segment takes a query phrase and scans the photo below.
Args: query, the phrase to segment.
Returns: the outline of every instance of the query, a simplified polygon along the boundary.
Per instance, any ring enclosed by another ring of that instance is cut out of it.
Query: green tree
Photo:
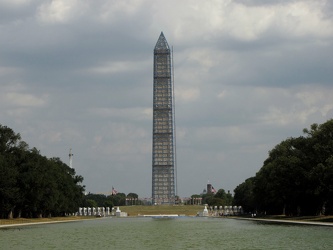
[[[137,199],[138,198],[138,194],[134,193],[129,193],[127,196],[127,198],[136,198]]]
[[[15,134],[13,130],[0,124],[0,218],[25,216],[26,217],[38,217],[54,215],[62,215],[69,213],[76,212],[83,196],[84,186],[81,185],[84,177],[75,175],[75,170],[70,168],[65,164],[61,162],[59,158],[48,158],[40,155],[39,151],[35,148],[29,149],[28,144],[21,140],[20,134]]]
[[[112,201],[108,199],[107,199],[104,204],[104,207],[110,207],[110,208],[114,207],[114,205]]]
[[[108,199],[109,195],[108,198],[106,195],[102,194],[94,194],[90,193],[85,196],[85,199],[88,200],[88,199],[93,200],[97,203],[97,207],[103,207],[105,203]]]
[[[212,200],[211,199],[212,204],[210,205],[217,206],[231,206],[233,202],[233,198],[229,191],[227,194],[224,189],[219,189],[215,194]]]
[[[16,134],[14,131],[6,126],[4,126],[0,125],[0,151],[2,154],[9,153],[10,153],[17,147],[21,140],[21,137],[19,133]]]
[[[237,186],[234,191],[234,205],[241,206],[242,206],[243,209],[245,213],[251,212],[252,213],[256,211],[256,204],[253,192],[255,178],[251,176],[251,178],[246,179],[243,183]]]
[[[89,199],[85,200],[85,201],[83,205],[83,207],[98,207],[98,205],[96,201],[92,199]]]
[[[307,168],[309,167],[304,163],[304,154],[302,150],[304,150],[304,138],[300,137],[301,138],[290,138],[277,145],[269,154],[269,158],[264,163],[264,165],[256,175],[254,189],[255,199],[260,209],[266,211],[267,213],[300,214],[302,206],[304,208],[305,197],[309,197],[310,193],[304,192],[308,187]]]
[[[312,124],[310,129],[304,129],[305,137],[289,138],[276,145],[274,149],[269,152],[269,156],[264,162],[263,166],[256,175],[253,181],[253,196],[259,209],[268,213],[282,213],[296,215],[314,215],[320,213],[324,208],[326,213],[332,213],[333,197],[333,188],[331,182],[333,175],[333,166],[332,162],[333,148],[333,120],[330,120],[325,123],[320,125],[316,124]],[[240,192],[241,186],[237,191],[237,196]]]
[[[16,149],[20,146],[21,139],[20,134],[16,134],[13,130],[5,126],[0,125],[0,189],[0,218],[13,218],[14,211],[19,194],[19,189],[17,186],[17,180],[19,173],[17,165],[17,161],[16,156],[14,153]]]
[[[213,197],[214,199],[214,194],[212,193],[208,194],[208,193],[204,194],[202,196],[202,204],[209,204],[207,205],[212,206],[214,205],[214,201]]]
[[[111,200],[115,207],[116,206],[125,206],[126,204],[126,194],[122,193],[117,193],[116,195],[112,195],[108,196],[110,200]]]
[[[19,189],[16,184],[17,184],[17,178],[18,172],[16,168],[12,167],[8,161],[4,156],[0,154],[0,210],[0,218],[12,218],[13,216],[13,209],[15,208],[16,200],[19,194]]]
[[[217,198],[224,200],[226,200],[227,195],[224,189],[220,189],[215,193],[214,197]]]
[[[309,174],[314,195],[316,199],[316,203],[320,203],[317,207],[317,211],[333,214],[333,191],[332,187],[333,167],[332,161],[333,155],[333,119],[332,119],[320,125],[316,124],[311,125],[310,129],[304,129],[303,131],[307,136],[309,151],[308,149],[309,161],[312,168]],[[322,211],[322,208],[325,208],[325,211]]]

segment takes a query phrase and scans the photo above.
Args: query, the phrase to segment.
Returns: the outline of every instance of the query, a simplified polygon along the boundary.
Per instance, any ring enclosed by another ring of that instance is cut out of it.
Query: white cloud
[[[44,22],[49,23],[47,22],[54,23],[62,23],[67,22],[71,19],[76,18],[78,14],[79,15],[83,14],[86,10],[87,6],[86,7],[85,1],[73,0],[53,0],[46,2],[39,6],[37,15],[38,19]]]
[[[223,91],[217,94],[217,97],[220,99],[224,99],[226,96],[227,95],[227,91],[225,90],[223,90]]]
[[[9,92],[4,95],[4,99],[7,104],[15,106],[30,107],[39,107],[45,105],[47,96],[46,95],[42,97],[37,97],[31,94],[27,93]]]
[[[300,91],[295,95],[297,99],[298,99],[302,102],[301,106],[305,107],[305,109],[309,109],[307,113],[311,114],[311,109],[313,113],[320,112],[323,117],[330,116],[330,112],[333,113],[333,104],[329,101],[333,99],[333,88],[331,87],[329,92],[326,88],[314,85],[310,85],[310,86]]]
[[[115,118],[125,120],[134,120],[138,121],[143,120],[148,120],[152,119],[152,109],[143,108],[137,107],[134,107],[130,108],[95,108],[87,110],[92,114],[104,118],[112,119]]]
[[[205,142],[203,141],[211,142],[212,146],[206,145],[207,149],[211,149],[212,147],[216,147],[216,143],[220,143],[227,140],[229,144],[241,144],[245,143],[254,139],[251,131],[246,129],[247,126],[237,125],[239,126],[222,126],[224,125],[219,126],[215,126],[205,127],[198,127],[192,131],[196,142]]]
[[[255,40],[260,38],[266,32],[272,33],[277,32],[284,36],[293,37],[308,36],[331,37],[333,34],[332,20],[325,19],[323,13],[323,1],[297,1],[282,5],[274,6],[269,6],[271,5],[249,7],[239,4],[232,4],[228,12],[226,12],[225,20],[233,20],[224,23],[223,28],[226,32],[238,39],[245,40]]]
[[[26,86],[21,83],[14,83],[10,84],[7,83],[0,85],[0,106],[4,109],[0,116],[4,121],[8,116],[11,120],[19,123],[25,120],[36,110],[40,110],[48,105],[48,94],[43,93],[39,95],[30,90],[28,91]]]
[[[199,99],[200,97],[200,89],[191,87],[190,88],[182,87],[177,87],[175,90],[175,96],[177,103],[178,101],[183,102],[192,102]]]
[[[330,101],[333,97],[333,88],[329,91],[325,88],[313,85],[308,86],[303,86],[287,90],[285,89],[275,89],[267,95],[272,99],[265,113],[260,119],[266,124],[279,124],[283,126],[298,124],[306,125],[314,122],[312,117],[314,114],[317,119],[321,119],[330,115],[329,112],[333,112],[333,105]]]
[[[127,61],[109,61],[111,62],[106,62],[101,65],[98,66],[94,66],[89,69],[85,70],[86,71],[93,73],[100,74],[105,74],[110,75],[118,73],[129,72],[137,71],[142,70],[147,67],[148,63],[147,62]]]
[[[45,132],[47,133],[41,134],[40,138],[43,140],[47,140],[50,143],[61,142],[63,139],[63,134],[59,131],[52,131],[48,130],[48,131]]]
[[[100,19],[106,22],[115,21],[118,17],[131,16],[136,15],[143,7],[148,1],[144,0],[139,0],[131,1],[125,0],[123,1],[107,1],[102,4],[100,8],[100,14],[99,12]]]
[[[12,67],[1,67],[0,65],[0,76],[2,76],[11,75],[16,73],[16,74],[20,73],[20,70],[16,68]]]
[[[328,92],[324,89],[319,86],[312,85],[296,93],[296,98],[300,100],[306,107],[310,107],[318,104],[326,100],[333,98],[333,94],[332,92]]]
[[[31,110],[30,110],[26,108],[18,107],[20,108],[15,108],[7,109],[4,113],[10,117],[19,118],[15,121],[20,121],[20,117],[21,118],[25,117],[31,113]],[[1,115],[4,116],[4,114]]]
[[[330,37],[333,35],[333,29],[332,20],[325,18],[326,1],[322,0],[318,1],[294,1],[273,5],[248,6],[229,0],[217,0],[213,1],[185,1],[177,2],[177,8],[174,8],[174,3],[170,1],[162,3],[155,1],[153,9],[154,13],[154,26],[168,27],[168,31],[172,32],[177,41],[181,41],[183,44],[190,43],[194,39],[201,43],[204,41],[208,42],[217,37],[225,38],[230,37],[237,40],[244,41],[255,41],[259,39],[273,35],[287,39],[296,38],[305,36]],[[167,11],[170,15],[164,15]]]

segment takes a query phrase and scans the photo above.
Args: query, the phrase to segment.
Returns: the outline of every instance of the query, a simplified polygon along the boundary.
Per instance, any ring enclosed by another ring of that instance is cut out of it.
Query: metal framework
[[[153,96],[153,133],[152,156],[152,198],[153,204],[174,204],[175,202],[176,189],[175,156],[174,116],[173,97],[173,87],[171,51],[162,31],[154,49],[154,73]]]

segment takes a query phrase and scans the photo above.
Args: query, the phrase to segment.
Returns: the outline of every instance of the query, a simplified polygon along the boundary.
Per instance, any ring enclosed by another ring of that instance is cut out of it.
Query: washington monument
[[[162,31],[154,49],[153,92],[153,128],[152,151],[152,200],[153,204],[175,204],[176,188],[176,178],[175,155],[174,115],[173,94],[173,73],[171,53],[169,46]]]

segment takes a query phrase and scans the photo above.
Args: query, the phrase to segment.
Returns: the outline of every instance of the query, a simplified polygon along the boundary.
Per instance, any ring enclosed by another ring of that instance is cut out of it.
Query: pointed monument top
[[[169,46],[163,33],[162,31],[157,42],[155,46],[154,50],[169,50]]]

